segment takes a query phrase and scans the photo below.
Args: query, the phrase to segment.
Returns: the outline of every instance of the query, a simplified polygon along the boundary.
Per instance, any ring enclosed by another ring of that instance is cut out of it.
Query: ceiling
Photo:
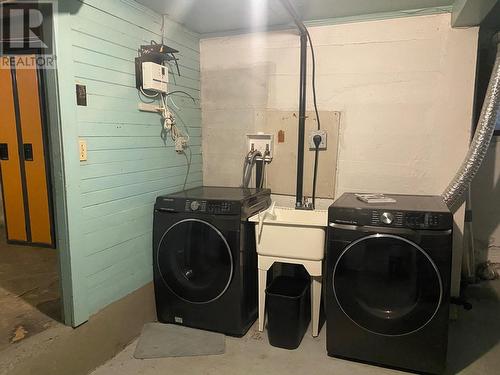
[[[140,3],[159,13],[168,15],[176,21],[184,25],[189,29],[201,34],[221,34],[239,31],[247,31],[267,28],[276,28],[290,23],[290,18],[282,6],[279,0],[136,0]],[[338,18],[364,16],[376,13],[398,12],[419,9],[453,5],[454,0],[290,0],[303,20],[308,21],[332,18]]]

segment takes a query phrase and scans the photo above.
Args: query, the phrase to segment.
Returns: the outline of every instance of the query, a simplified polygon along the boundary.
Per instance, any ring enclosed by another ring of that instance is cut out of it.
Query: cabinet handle
[[[6,143],[0,143],[0,160],[9,160],[8,149],[8,144]]]
[[[33,148],[32,144],[25,144],[23,145],[24,149],[24,160],[27,161],[33,161]]]

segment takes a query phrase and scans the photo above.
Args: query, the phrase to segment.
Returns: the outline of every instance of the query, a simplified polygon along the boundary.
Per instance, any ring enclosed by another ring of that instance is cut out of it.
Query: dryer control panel
[[[384,210],[377,209],[369,210],[364,210],[349,208],[338,208],[330,211],[329,221],[333,223],[367,226],[406,228],[418,230],[434,230],[449,229],[452,225],[452,218],[451,214],[431,212],[404,211]]]
[[[392,202],[376,202],[370,203],[360,200],[356,193],[345,193],[329,207],[329,222],[331,223],[361,226],[404,228],[414,230],[449,230],[453,228],[453,216],[441,197],[433,195],[420,195],[386,194],[386,196],[392,199]]]
[[[445,223],[447,215],[442,215],[438,213],[420,212],[383,211],[377,210],[373,210],[371,217],[371,225],[378,226],[387,226],[404,227],[412,229],[439,229],[445,224],[446,228],[450,224],[447,222]]]

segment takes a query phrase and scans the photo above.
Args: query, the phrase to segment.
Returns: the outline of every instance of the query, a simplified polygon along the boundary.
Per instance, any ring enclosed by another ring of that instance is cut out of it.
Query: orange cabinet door
[[[16,241],[23,242],[28,241],[28,235],[26,227],[26,221],[23,188],[21,170],[21,163],[19,150],[18,113],[18,108],[14,100],[12,75],[10,69],[0,68],[0,139],[1,155],[0,166],[4,212],[7,238],[10,241]]]
[[[29,218],[31,237],[33,243],[50,245],[53,241],[52,236],[47,173],[46,166],[44,138],[42,117],[39,93],[39,84],[36,69],[16,69],[17,85],[20,119],[22,134],[24,161],[24,166],[26,177],[26,185],[27,199],[29,207]]]
[[[3,67],[0,71],[0,149],[1,169],[2,187],[7,237],[10,242],[20,242],[51,246],[54,246],[52,215],[48,185],[44,125],[40,94],[40,84],[36,68],[15,67],[11,69]]]

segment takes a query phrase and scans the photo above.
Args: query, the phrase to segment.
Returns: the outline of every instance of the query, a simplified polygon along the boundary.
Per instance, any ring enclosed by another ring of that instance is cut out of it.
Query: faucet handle
[[[310,198],[306,196],[304,196],[303,199],[303,208],[307,210],[313,210],[314,208],[312,200],[310,203]]]

